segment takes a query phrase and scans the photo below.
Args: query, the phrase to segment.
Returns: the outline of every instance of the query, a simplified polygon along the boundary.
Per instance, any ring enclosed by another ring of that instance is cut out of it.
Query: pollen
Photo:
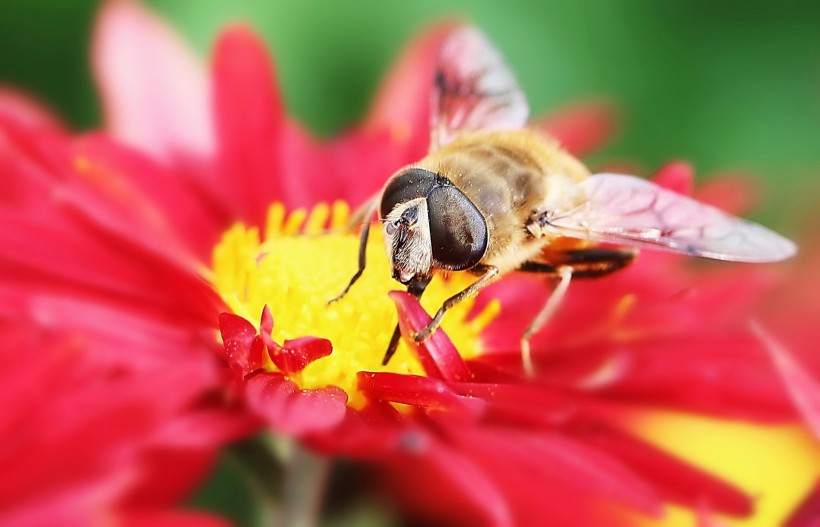
[[[227,230],[213,252],[213,268],[210,276],[216,290],[234,313],[257,325],[264,306],[268,306],[274,318],[273,339],[278,342],[305,336],[323,337],[331,341],[334,350],[330,355],[316,360],[290,379],[303,389],[318,389],[336,385],[348,394],[350,405],[355,407],[364,403],[364,398],[357,390],[357,373],[361,371],[382,371],[406,374],[425,375],[417,359],[405,342],[400,343],[395,355],[385,367],[381,363],[397,321],[396,307],[387,295],[389,291],[404,288],[392,278],[380,228],[374,225],[366,248],[367,266],[361,277],[344,297],[333,303],[327,303],[342,291],[358,267],[359,234],[346,227],[351,219],[346,203],[338,202],[330,206],[321,203],[310,211],[299,209],[287,214],[281,203],[270,206],[264,233],[257,228],[238,224]],[[464,358],[468,359],[481,354],[481,332],[499,313],[499,302],[493,301],[477,314],[473,312],[474,302],[471,298],[449,310],[441,326]],[[435,276],[423,295],[422,306],[432,315],[446,299],[467,287],[476,278],[453,273],[449,277]],[[269,371],[278,371],[270,362],[266,367]]]

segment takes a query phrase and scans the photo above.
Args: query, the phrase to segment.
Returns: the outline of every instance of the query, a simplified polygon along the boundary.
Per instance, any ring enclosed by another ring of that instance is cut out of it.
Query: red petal
[[[347,394],[342,390],[333,386],[316,390],[299,390],[295,383],[288,380],[281,374],[262,373],[251,377],[246,383],[246,399],[250,408],[276,431],[296,436],[329,429],[339,424],[346,415]]]
[[[329,355],[332,353],[332,344],[328,339],[307,336],[285,341],[283,346],[279,347],[275,352],[271,352],[271,358],[275,365],[282,371],[289,374],[301,372],[307,365],[316,360]]]
[[[138,2],[126,1],[104,2],[97,21],[93,43],[93,64],[95,76],[100,89],[109,129],[120,139],[162,159],[169,159],[180,153],[210,155],[214,150],[214,129],[211,111],[211,87],[202,62],[182,40],[170,26]]]
[[[428,377],[384,372],[359,372],[357,376],[358,380],[358,388],[370,396],[376,399],[407,404],[435,410],[460,411],[472,416],[478,416],[484,409],[486,405],[482,399],[460,396],[446,383],[440,380]]]
[[[563,147],[573,154],[579,156],[591,151],[598,147],[611,138],[617,126],[617,117],[613,106],[605,102],[597,101],[588,101],[565,108],[535,121],[532,126],[542,130],[559,141]]]
[[[267,206],[275,199],[284,199],[286,183],[279,173],[279,151],[284,123],[283,109],[270,61],[263,42],[248,27],[234,26],[224,31],[220,36],[214,52],[213,67],[218,146],[222,187],[243,219],[255,224],[263,224]]]
[[[657,170],[651,178],[654,183],[660,186],[684,195],[692,195],[694,187],[694,171],[691,165],[682,161],[675,161],[666,164]]]
[[[28,128],[46,129],[55,132],[59,132],[63,130],[63,126],[60,121],[51,110],[47,108],[44,104],[30,97],[29,95],[7,88],[0,87],[0,115],[8,117]]]
[[[22,264],[20,272],[29,274],[42,273],[88,287],[169,304],[179,313],[202,315],[203,319],[212,322],[221,301],[196,270],[198,265],[186,247],[163,220],[163,215],[115,170],[93,159],[79,158],[72,146],[54,135],[22,128],[4,119],[2,133],[8,140],[0,150],[0,160],[12,197],[0,211],[8,220],[1,232],[3,251],[10,259]]]
[[[796,509],[783,524],[783,527],[820,527],[820,483],[816,483]]]
[[[768,352],[779,374],[795,405],[802,415],[803,419],[816,438],[820,438],[820,384],[801,364],[796,361],[788,349],[776,340],[758,323],[752,323],[752,330]]]
[[[194,167],[185,167],[179,163],[166,167],[138,151],[101,134],[91,134],[80,137],[74,144],[74,159],[90,161],[93,165],[107,168],[107,177],[125,179],[146,197],[179,236],[196,249],[198,255],[204,262],[211,258],[210,252],[226,227],[234,220],[222,202],[223,191],[216,188],[210,173],[212,169],[199,164]]]
[[[230,313],[220,313],[219,318],[219,325],[224,347],[229,364],[244,374],[257,370],[262,367],[264,345],[261,339],[257,337],[256,328],[249,322],[240,316]]]
[[[390,298],[396,303],[399,316],[399,325],[407,343],[417,354],[423,368],[428,376],[440,378],[450,381],[467,381],[470,377],[470,373],[465,362],[441,328],[437,329],[432,336],[420,345],[416,344],[413,339],[405,337],[422,329],[431,321],[430,317],[419,304],[418,299],[406,292],[394,291],[389,293]]]
[[[639,346],[618,345],[609,351],[624,364],[624,373],[613,385],[591,390],[602,395],[630,401],[676,408],[728,418],[741,418],[764,422],[795,420],[795,412],[787,392],[749,334],[725,330],[704,332],[690,338],[679,336],[667,338],[658,337],[642,339]],[[597,353],[593,346],[573,350],[593,361]],[[565,365],[553,365],[567,375],[572,369],[568,361]],[[580,358],[572,361],[578,367],[582,367]]]
[[[728,483],[679,459],[674,457],[651,445],[611,427],[598,422],[579,422],[569,433],[619,460],[637,474],[652,482],[665,499],[678,502],[689,507],[694,507],[706,500],[715,511],[736,516],[749,516],[753,511],[753,503],[750,496]]]
[[[736,215],[742,215],[753,209],[762,201],[761,196],[763,191],[760,187],[760,182],[746,174],[724,174],[716,177],[698,188],[695,197],[699,200]]]
[[[464,396],[476,397],[487,402],[487,415],[495,422],[512,424],[516,426],[554,426],[566,422],[577,410],[579,406],[577,399],[556,390],[546,390],[541,386],[518,384],[506,384],[494,383],[458,383],[450,385],[456,392]]]
[[[661,499],[653,486],[617,459],[588,446],[569,437],[542,431],[536,434],[526,430],[492,429],[484,428],[466,431],[450,426],[450,435],[463,446],[461,450],[472,451],[475,458],[494,464],[500,464],[514,468],[518,475],[512,474],[520,487],[540,481],[550,481],[553,487],[564,489],[568,487],[575,493],[587,494],[599,498],[618,501],[651,515],[661,514]]]
[[[213,468],[219,451],[211,444],[202,449],[189,445],[179,448],[152,448],[140,456],[141,481],[134,487],[129,489],[127,493],[120,501],[121,507],[127,509],[143,510],[147,508],[158,508],[163,505],[170,507],[185,500],[193,489],[197,488],[207,477]]]
[[[456,26],[456,23],[448,22],[430,27],[412,41],[404,51],[382,83],[364,126],[367,131],[388,130],[396,143],[405,142],[411,158],[420,158],[428,149],[430,137],[430,100],[436,63],[440,47],[445,39]]]
[[[271,334],[274,322],[269,308],[266,304],[263,309],[260,325],[260,336],[268,350],[269,356],[280,371],[289,374],[301,372],[308,364],[320,358],[330,355],[332,351],[332,345],[329,340],[310,336],[302,337],[285,341],[284,345],[280,345],[271,339]]]
[[[449,448],[436,441],[431,441],[425,455],[442,470],[444,476],[466,498],[473,503],[473,508],[490,521],[486,524],[498,527],[509,526],[513,524],[512,515],[506,500],[500,490],[491,477],[487,474],[471,459],[455,449]]]
[[[185,415],[180,417],[169,423],[152,436],[152,440],[166,447],[190,449],[203,448],[217,444],[223,444],[238,440],[250,435],[259,428],[259,422],[246,414],[224,409],[192,411]]]
[[[389,403],[371,400],[367,405],[356,411],[348,410],[346,418],[341,421],[339,425],[323,433],[313,434],[306,438],[311,449],[334,456],[344,456],[370,460],[379,459],[383,456],[390,460],[401,448],[402,441],[407,435],[416,433],[406,414],[401,414]]]
[[[274,321],[270,310],[268,305],[265,305],[260,319],[260,334],[264,336],[271,336],[274,325]]]

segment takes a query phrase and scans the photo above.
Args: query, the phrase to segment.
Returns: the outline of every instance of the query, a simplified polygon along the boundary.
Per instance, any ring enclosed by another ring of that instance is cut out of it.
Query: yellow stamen
[[[358,234],[339,230],[349,222],[349,207],[341,202],[330,207],[320,204],[309,213],[300,209],[287,216],[281,204],[271,206],[267,218],[265,238],[261,240],[258,228],[236,225],[227,231],[214,250],[212,279],[215,288],[233,312],[257,325],[264,305],[269,305],[274,318],[273,338],[278,342],[307,335],[327,338],[333,343],[333,354],[312,363],[302,372],[291,377],[302,389],[314,389],[334,385],[347,391],[352,407],[364,404],[363,396],[357,392],[357,371],[384,371],[423,375],[423,371],[414,355],[403,342],[388,365],[382,367],[381,362],[397,320],[395,306],[386,293],[404,288],[392,279],[379,227],[373,226],[367,248],[367,267],[361,278],[344,298],[328,306],[328,301],[342,291],[356,269],[359,240]],[[469,322],[464,322],[474,303],[469,299],[449,311],[442,326],[464,358],[472,358],[481,352],[480,333],[501,310],[497,301],[491,302]],[[475,278],[454,272],[449,278],[435,277],[425,292],[422,304],[429,313],[435,312],[447,298],[464,289]],[[267,366],[270,371],[277,371],[272,363]],[[332,227],[329,232],[323,228],[328,224]]]

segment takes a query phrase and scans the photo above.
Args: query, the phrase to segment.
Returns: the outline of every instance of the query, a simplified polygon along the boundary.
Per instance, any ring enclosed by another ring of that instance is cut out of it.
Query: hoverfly
[[[440,50],[432,86],[431,146],[428,156],[395,172],[366,210],[366,221],[362,230],[358,270],[337,300],[343,297],[365,269],[365,248],[373,212],[379,212],[393,277],[419,298],[436,272],[468,272],[478,277],[471,285],[444,302],[427,327],[413,337],[419,343],[435,332],[447,310],[510,271],[540,272],[558,280],[558,285],[520,340],[525,372],[533,374],[528,339],[550,319],[573,277],[599,277],[622,268],[634,260],[638,248],[656,249],[715,259],[742,262],[773,262],[794,256],[796,245],[766,228],[631,175],[604,173],[595,175],[551,138],[526,127],[529,106],[516,80],[500,54],[476,28],[463,26],[449,35]],[[383,359],[386,365],[398,345],[398,327]],[[599,242],[625,248],[602,247]]]

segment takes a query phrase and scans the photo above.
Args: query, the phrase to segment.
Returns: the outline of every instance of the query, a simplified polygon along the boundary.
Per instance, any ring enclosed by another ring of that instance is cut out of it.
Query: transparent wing
[[[435,75],[431,108],[431,151],[451,141],[460,133],[483,130],[516,129],[525,125],[529,111],[527,101],[516,80],[499,52],[480,31],[468,26],[456,29],[445,41],[440,50]]]
[[[572,209],[552,211],[546,222],[566,236],[630,246],[645,247],[722,260],[749,262],[767,262],[783,260],[796,254],[796,245],[789,240],[758,224],[733,216],[714,207],[658,186],[646,180],[632,176],[612,174],[596,174],[578,184],[578,190],[585,198],[581,205]]]

